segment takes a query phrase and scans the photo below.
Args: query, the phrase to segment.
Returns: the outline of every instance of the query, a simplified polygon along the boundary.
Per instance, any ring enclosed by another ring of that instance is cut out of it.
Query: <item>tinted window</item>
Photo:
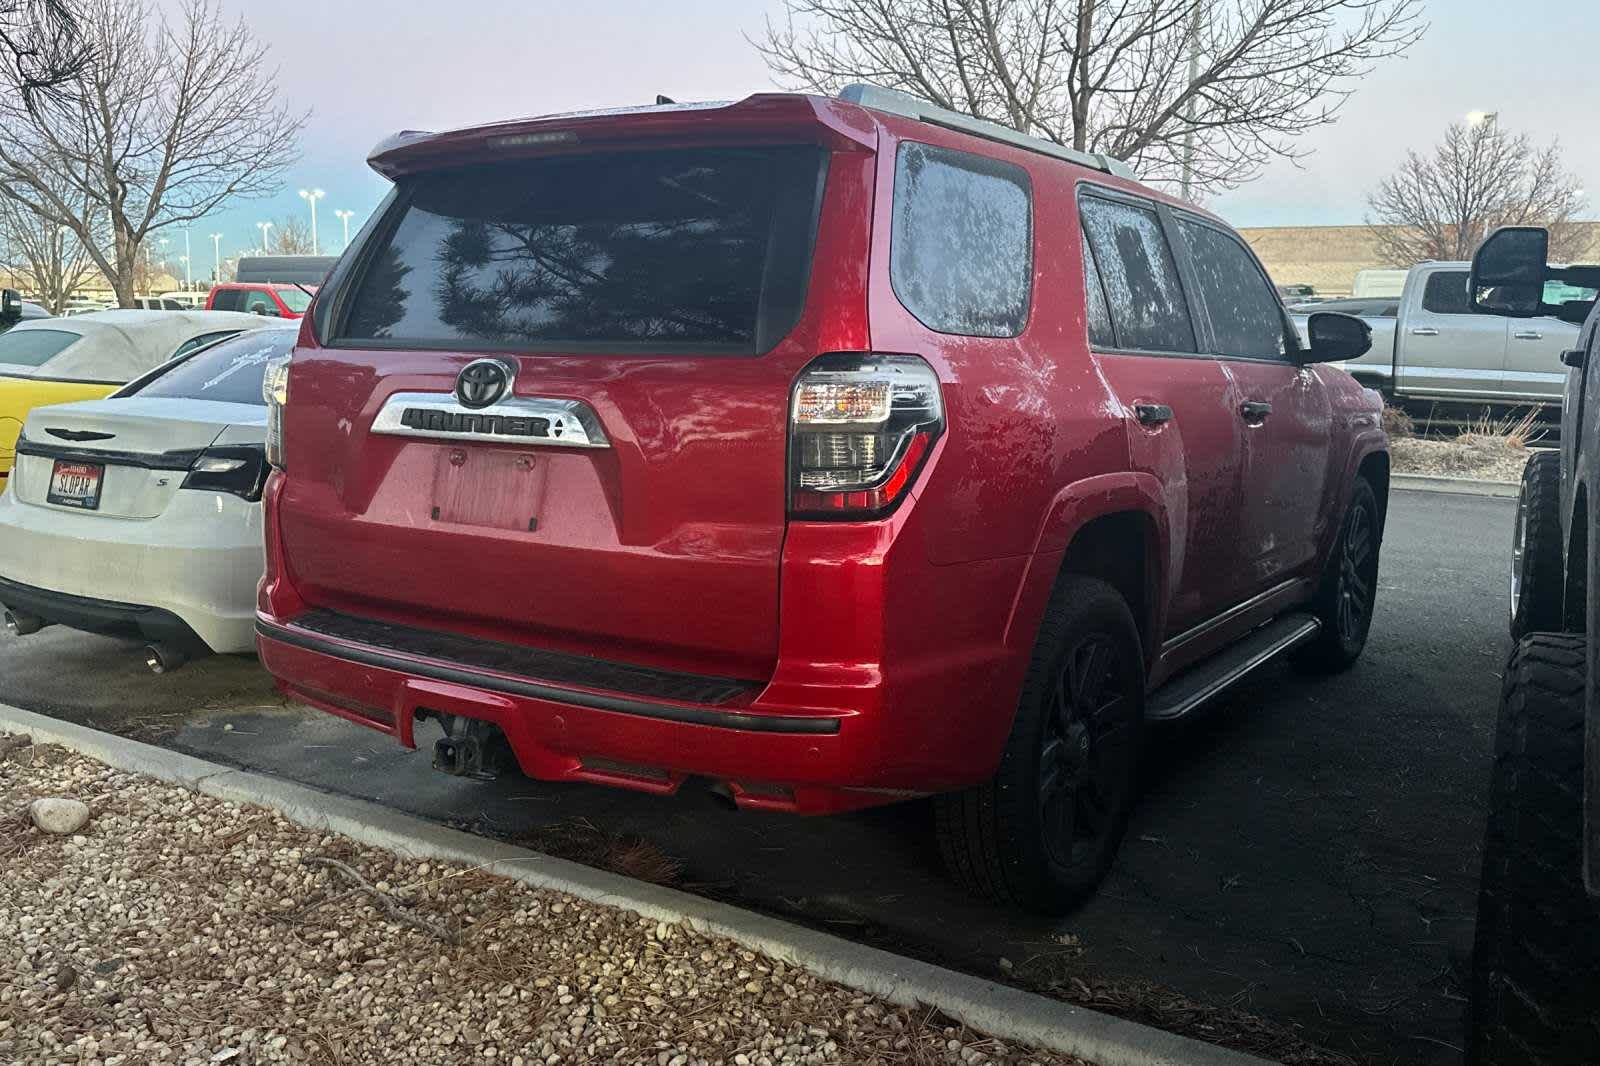
[[[1138,350],[1192,352],[1196,350],[1195,335],[1172,254],[1155,211],[1142,207],[1088,197],[1082,199],[1081,218],[1105,289],[1119,348]]]
[[[751,351],[774,345],[797,319],[808,271],[821,154],[811,147],[668,151],[520,161],[464,168],[417,177],[401,194],[402,213],[391,235],[371,250],[340,338],[450,347],[652,347],[669,344]]]
[[[1467,287],[1468,273],[1463,271],[1442,271],[1429,276],[1424,292],[1423,305],[1425,310],[1437,314],[1464,315],[1473,313],[1469,305]]]
[[[168,397],[264,405],[262,383],[266,361],[291,351],[297,335],[295,330],[272,328],[250,331],[219,342],[174,365],[136,391],[139,396]]]
[[[1280,298],[1241,244],[1220,230],[1181,218],[1177,226],[1188,246],[1219,354],[1257,358],[1280,358],[1284,355],[1286,335]]]
[[[1086,237],[1081,242],[1086,288],[1086,313],[1089,337],[1092,345],[1103,348],[1115,348],[1115,338],[1103,285]]]
[[[33,330],[11,330],[0,336],[0,364],[19,366],[38,367],[80,339],[80,334],[58,330],[37,329]]]
[[[898,150],[891,252],[891,281],[901,303],[926,326],[938,332],[977,336],[1015,336],[1022,331],[1028,315],[1032,268],[1031,198],[1026,172],[1015,166],[969,154],[906,141]]]
[[[227,289],[218,291],[212,304],[212,309],[220,310],[237,311],[242,309],[244,305],[244,298],[246,294],[244,290]]]

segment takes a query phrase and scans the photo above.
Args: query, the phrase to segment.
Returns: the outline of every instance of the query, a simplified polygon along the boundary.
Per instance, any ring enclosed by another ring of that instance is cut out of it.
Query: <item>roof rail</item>
[[[847,86],[838,94],[840,99],[865,107],[909,118],[1057,158],[1124,178],[1136,180],[1136,176],[1126,163],[1104,154],[1085,152],[1041,138],[1028,135],[994,122],[953,111],[904,92],[874,85],[857,83]]]

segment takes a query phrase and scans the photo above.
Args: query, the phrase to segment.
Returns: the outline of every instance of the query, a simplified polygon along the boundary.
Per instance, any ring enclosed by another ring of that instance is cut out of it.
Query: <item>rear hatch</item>
[[[105,518],[154,519],[165,511],[202,453],[232,427],[264,426],[265,408],[257,405],[160,397],[133,397],[67,404],[37,409],[27,420],[10,489],[21,503],[71,510]]]
[[[787,413],[794,374],[821,350],[866,348],[864,292],[872,167],[860,133],[807,98],[785,97],[691,114],[538,122],[442,137],[417,147],[413,174],[403,154],[377,156],[373,165],[399,179],[390,207],[331,278],[313,312],[319,342],[296,349],[283,416],[286,477],[275,510],[288,576],[306,604],[357,616],[689,672],[758,679],[770,672],[777,646],[779,566],[786,521]],[[566,143],[563,154],[538,156],[524,144]],[[604,149],[572,153],[570,142],[603,142]],[[463,155],[446,167],[435,158],[449,150]]]

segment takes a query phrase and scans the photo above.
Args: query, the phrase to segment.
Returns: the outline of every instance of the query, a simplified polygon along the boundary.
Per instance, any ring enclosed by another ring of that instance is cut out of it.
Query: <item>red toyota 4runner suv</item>
[[[260,655],[288,694],[414,745],[420,718],[443,725],[434,764],[453,773],[487,775],[508,755],[526,775],[672,793],[693,776],[741,807],[823,814],[935,793],[945,858],[963,884],[1003,901],[1054,911],[1079,901],[1107,871],[1128,818],[1145,720],[1176,718],[1280,652],[1321,670],[1347,667],[1363,649],[1373,608],[1389,468],[1377,396],[1319,361],[1353,358],[1370,342],[1365,325],[1343,314],[1312,315],[1305,351],[1258,260],[1222,221],[1139,186],[1121,163],[1042,142],[881,89],[859,86],[837,99],[768,93],[736,103],[568,115],[388,140],[369,159],[396,187],[318,294],[290,361],[269,368],[268,566],[258,597]]]

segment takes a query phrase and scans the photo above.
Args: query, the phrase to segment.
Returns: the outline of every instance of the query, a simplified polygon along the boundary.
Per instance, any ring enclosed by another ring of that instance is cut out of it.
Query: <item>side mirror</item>
[[[14,289],[0,290],[0,322],[12,323],[20,320],[22,312],[22,303],[20,293]]]
[[[1526,318],[1538,316],[1542,306],[1547,270],[1549,231],[1539,227],[1502,227],[1491,234],[1475,253],[1468,282],[1470,306],[1474,312],[1505,317]]]
[[[1306,331],[1309,342],[1309,350],[1302,350],[1299,361],[1303,364],[1344,361],[1359,358],[1372,348],[1372,328],[1362,319],[1344,312],[1313,312],[1306,321]]]

